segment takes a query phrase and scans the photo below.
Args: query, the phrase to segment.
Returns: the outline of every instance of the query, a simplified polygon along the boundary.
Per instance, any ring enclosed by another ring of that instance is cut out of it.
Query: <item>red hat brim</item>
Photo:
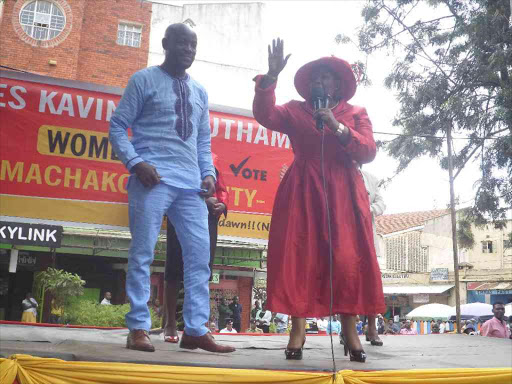
[[[304,65],[297,71],[294,80],[294,84],[297,91],[305,100],[309,100],[311,91],[311,76],[315,67],[320,66],[325,66],[329,68],[340,78],[342,91],[341,100],[348,101],[353,97],[357,88],[357,83],[351,67],[349,63],[339,58],[333,56],[331,57],[325,57],[315,60]]]

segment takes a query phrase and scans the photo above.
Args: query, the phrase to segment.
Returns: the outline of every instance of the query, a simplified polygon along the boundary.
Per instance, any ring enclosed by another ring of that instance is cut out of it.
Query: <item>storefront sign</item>
[[[409,278],[409,274],[407,273],[383,273],[382,276],[383,279],[405,279]]]
[[[128,227],[127,184],[129,173],[113,151],[108,135],[110,121],[121,95],[100,90],[81,89],[82,85],[69,82],[57,86],[58,80],[22,74],[9,78],[1,72],[0,83],[0,107],[2,116],[0,123],[0,201],[2,215],[23,218],[27,221],[53,220],[77,227],[94,225],[106,228]],[[280,175],[294,160],[289,138],[283,133],[268,130],[256,122],[254,118],[242,115],[229,108],[211,106],[210,119],[212,151],[219,156],[218,168],[224,179],[229,195],[229,216],[219,222],[219,235],[264,239],[268,239],[270,220],[274,199],[280,180]]]
[[[512,290],[503,290],[496,289],[492,290],[479,290],[474,292],[478,292],[480,294],[499,295],[507,295],[512,294]]]
[[[413,297],[413,302],[416,303],[429,303],[429,294],[414,294]]]
[[[18,265],[23,266],[35,266],[37,262],[37,258],[34,256],[27,253],[29,252],[19,252],[18,257]]]
[[[58,226],[39,224],[18,223],[12,222],[0,222],[0,243],[3,243],[17,245],[27,245],[40,246],[54,248],[59,248],[61,244],[63,230],[62,226]]]
[[[430,279],[432,281],[448,281],[449,279],[449,273],[448,268],[434,268],[431,270]]]
[[[218,273],[212,273],[212,278],[211,283],[214,284],[219,284],[220,282],[220,274]]]

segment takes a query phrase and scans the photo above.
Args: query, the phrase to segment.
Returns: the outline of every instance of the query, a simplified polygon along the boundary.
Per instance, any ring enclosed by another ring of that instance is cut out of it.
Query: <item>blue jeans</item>
[[[183,315],[186,333],[191,336],[203,336],[208,330],[205,324],[209,318],[209,285],[210,269],[208,264],[210,259],[208,221],[208,212],[204,200],[198,193],[177,188],[161,183],[149,188],[144,187],[135,175],[131,175],[127,186],[129,202],[129,212],[130,230],[132,238],[129,251],[128,270],[126,280],[126,290],[132,310],[126,315],[126,323],[130,330],[138,329],[149,330],[151,326],[150,314],[147,303],[150,298],[150,266],[153,261],[154,251],[161,228],[163,214],[167,214],[174,226],[183,251],[185,296],[183,308]]]

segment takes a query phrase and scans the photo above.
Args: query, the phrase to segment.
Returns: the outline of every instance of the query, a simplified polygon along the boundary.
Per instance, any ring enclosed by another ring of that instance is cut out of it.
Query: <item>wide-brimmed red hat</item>
[[[294,84],[297,91],[305,100],[309,100],[311,91],[311,77],[314,69],[319,66],[325,66],[329,68],[338,76],[341,81],[341,100],[348,101],[353,97],[356,91],[357,85],[356,79],[349,63],[337,57],[332,56],[330,57],[324,57],[310,62],[302,66],[297,72],[294,79]]]

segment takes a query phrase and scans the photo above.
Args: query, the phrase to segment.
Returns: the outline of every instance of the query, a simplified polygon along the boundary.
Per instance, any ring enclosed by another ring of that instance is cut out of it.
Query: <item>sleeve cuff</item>
[[[273,93],[275,90],[277,85],[277,81],[275,81],[266,88],[262,88],[261,89],[260,84],[265,76],[266,75],[258,75],[252,79],[255,81],[255,91],[259,93]]]
[[[130,173],[132,169],[135,165],[144,161],[140,156],[138,156],[130,160],[126,163],[126,167]]]
[[[216,175],[214,170],[208,170],[201,173],[201,178],[203,179],[208,176],[212,176],[216,182],[217,180]]]

